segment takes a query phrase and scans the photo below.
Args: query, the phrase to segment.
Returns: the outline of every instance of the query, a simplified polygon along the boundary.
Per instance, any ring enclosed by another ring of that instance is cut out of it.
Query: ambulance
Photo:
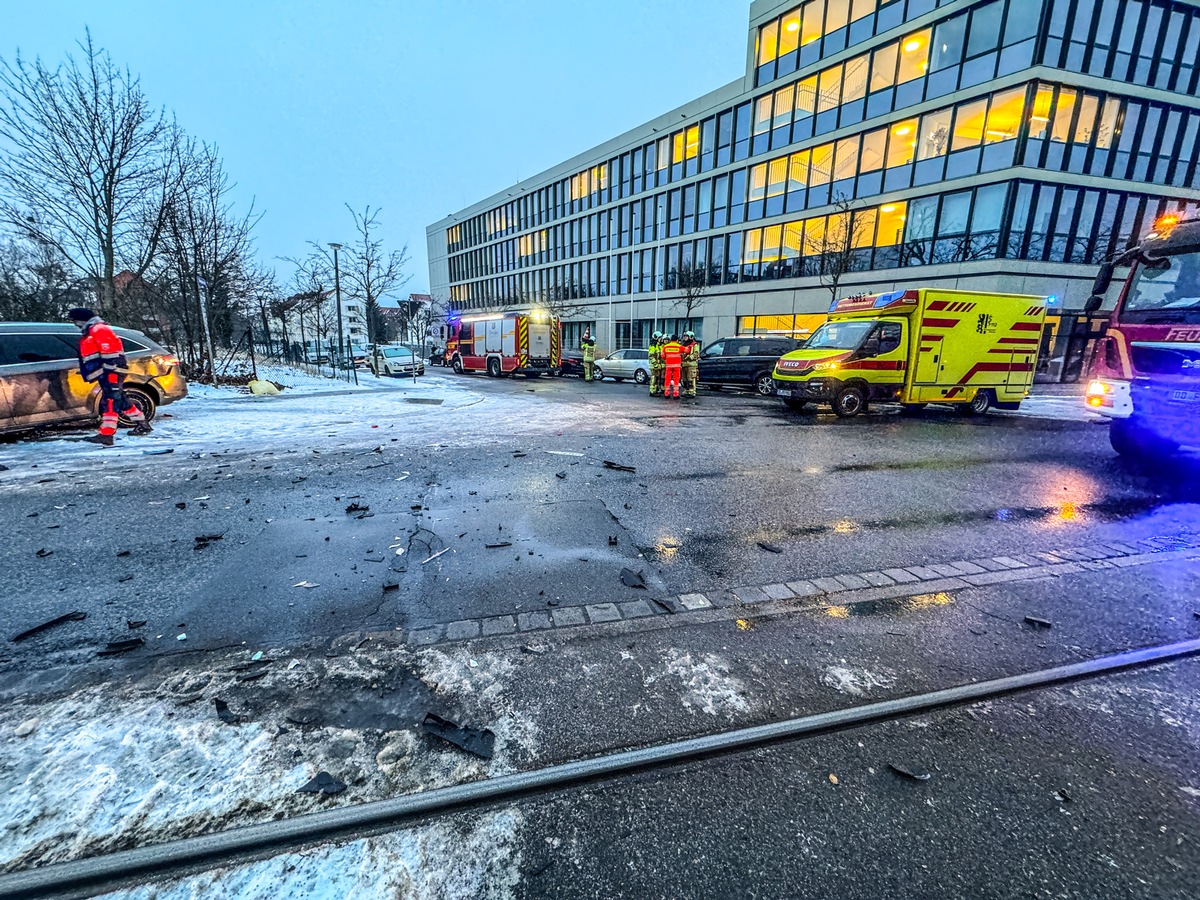
[[[1044,297],[924,288],[840,299],[830,306],[829,320],[815,332],[803,348],[780,357],[773,374],[775,392],[791,409],[800,409],[810,403],[828,403],[839,417],[848,418],[864,412],[871,401],[898,402],[908,411],[919,410],[929,403],[951,403],[964,415],[983,415],[992,407],[1014,411],[1030,391],[1041,345],[1048,298]]]

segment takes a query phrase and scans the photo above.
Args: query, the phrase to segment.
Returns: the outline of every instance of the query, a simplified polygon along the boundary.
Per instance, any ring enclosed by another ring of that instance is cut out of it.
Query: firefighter
[[[665,367],[664,397],[680,398],[680,382],[683,351],[683,347],[673,334],[663,345],[662,351]]]
[[[650,370],[649,396],[658,396],[662,393],[664,368],[664,363],[662,354],[663,334],[655,330],[648,348],[648,355]]]
[[[592,382],[595,359],[595,341],[590,334],[590,328],[584,332],[581,342],[581,347],[583,354],[584,378],[585,382]]]
[[[683,392],[684,397],[693,398],[697,397],[698,370],[700,355],[700,344],[696,341],[694,332],[686,331],[681,345],[683,350],[682,374]]]
[[[76,308],[69,311],[68,318],[80,329],[79,358],[80,373],[86,382],[99,383],[101,393],[99,410],[101,418],[98,434],[84,439],[88,442],[112,447],[120,415],[134,423],[130,435],[148,435],[152,430],[141,410],[127,399],[122,388],[127,365],[122,341],[108,324],[90,309]]]

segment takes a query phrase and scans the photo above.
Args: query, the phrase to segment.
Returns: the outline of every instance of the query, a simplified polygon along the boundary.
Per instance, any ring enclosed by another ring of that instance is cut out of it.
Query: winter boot
[[[133,436],[143,436],[152,433],[153,429],[148,422],[143,421],[135,425],[130,429],[129,434]]]
[[[91,443],[109,447],[114,446],[114,439],[112,435],[100,434],[96,434],[83,439],[83,442]]]

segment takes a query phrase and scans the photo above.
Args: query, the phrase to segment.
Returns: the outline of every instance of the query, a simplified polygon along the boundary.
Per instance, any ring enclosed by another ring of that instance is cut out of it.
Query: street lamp
[[[332,242],[327,245],[334,251],[335,275],[335,291],[337,311],[338,335],[338,352],[335,359],[339,359],[344,349],[343,322],[343,315],[340,290],[340,276],[339,259],[338,254],[343,245],[339,243]]]

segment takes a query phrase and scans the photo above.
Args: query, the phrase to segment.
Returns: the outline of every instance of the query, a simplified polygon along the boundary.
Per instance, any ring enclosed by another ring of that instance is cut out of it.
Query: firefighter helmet
[[[695,336],[694,332],[690,331],[686,331],[683,338],[690,340],[694,340]]]
[[[664,338],[663,334],[659,331],[655,331],[651,337],[655,340],[660,340]]]

